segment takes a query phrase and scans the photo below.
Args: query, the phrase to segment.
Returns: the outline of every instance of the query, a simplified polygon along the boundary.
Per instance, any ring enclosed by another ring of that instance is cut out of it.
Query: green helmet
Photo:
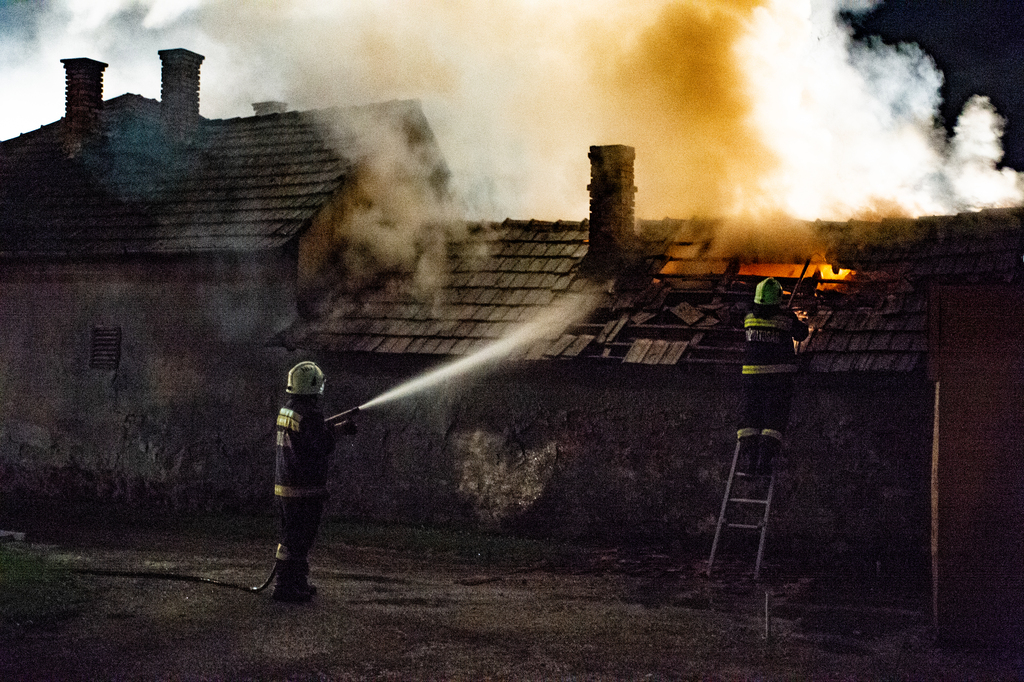
[[[760,282],[756,287],[754,299],[755,304],[764,305],[778,305],[782,300],[782,287],[776,279],[770,277]]]
[[[305,395],[320,395],[324,392],[325,377],[322,371],[313,361],[303,361],[296,365],[289,371],[286,392],[290,394]]]

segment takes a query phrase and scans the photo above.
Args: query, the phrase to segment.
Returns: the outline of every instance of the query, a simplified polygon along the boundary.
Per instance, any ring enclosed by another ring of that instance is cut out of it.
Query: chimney
[[[635,148],[622,145],[590,146],[589,157],[591,161],[590,205],[589,246],[585,271],[603,276],[612,276],[632,264],[636,258],[639,242],[635,233],[634,214],[634,196],[637,190],[634,184],[633,164],[635,157]]]
[[[62,142],[65,153],[69,156],[75,156],[87,140],[99,131],[102,106],[103,72],[107,64],[87,58],[61,59],[66,72],[66,111],[62,128]]]
[[[287,103],[276,101],[266,101],[252,104],[255,116],[261,116],[284,113],[287,111]]]
[[[164,130],[171,138],[180,142],[188,142],[197,130],[199,122],[199,70],[204,56],[181,48],[158,51],[162,61],[161,114]]]

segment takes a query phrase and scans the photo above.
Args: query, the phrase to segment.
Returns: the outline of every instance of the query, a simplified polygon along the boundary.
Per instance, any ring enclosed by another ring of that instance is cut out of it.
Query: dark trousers
[[[278,497],[282,529],[282,538],[277,551],[277,586],[286,589],[296,588],[303,589],[307,586],[309,568],[308,555],[316,539],[325,501],[321,495],[313,497]]]
[[[744,398],[738,434],[740,450],[740,470],[752,475],[770,475],[772,471],[772,459],[781,451],[783,435],[788,423],[793,393],[794,377],[792,373],[742,375]]]

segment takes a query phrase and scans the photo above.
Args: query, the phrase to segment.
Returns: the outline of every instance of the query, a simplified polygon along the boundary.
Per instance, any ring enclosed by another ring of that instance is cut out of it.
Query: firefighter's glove
[[[343,420],[334,424],[335,428],[339,429],[342,434],[347,435],[355,435],[358,431],[357,427],[354,421],[350,420]]]

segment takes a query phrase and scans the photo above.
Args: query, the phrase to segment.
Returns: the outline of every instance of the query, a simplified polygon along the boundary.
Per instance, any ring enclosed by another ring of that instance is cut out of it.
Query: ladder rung
[[[739,498],[730,498],[730,502],[748,503],[759,504],[767,504],[769,500],[765,499]]]
[[[748,529],[758,529],[762,528],[762,524],[743,524],[727,523],[727,527],[731,528]]]

